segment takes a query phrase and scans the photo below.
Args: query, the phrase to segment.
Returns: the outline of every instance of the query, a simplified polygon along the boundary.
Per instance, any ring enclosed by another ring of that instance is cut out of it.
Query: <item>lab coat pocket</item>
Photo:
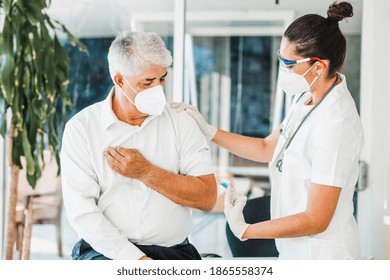
[[[317,260],[334,260],[349,259],[347,251],[345,247],[344,241],[340,239],[327,239],[313,238],[309,238],[308,243],[308,254],[310,259]]]

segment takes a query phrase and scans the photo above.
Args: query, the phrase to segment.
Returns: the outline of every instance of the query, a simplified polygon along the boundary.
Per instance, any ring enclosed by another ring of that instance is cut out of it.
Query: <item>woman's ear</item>
[[[316,61],[315,68],[316,76],[319,76],[324,73],[329,66],[329,62],[327,60],[323,61],[325,60],[322,61],[326,64],[324,65],[323,63],[317,62]]]
[[[114,83],[120,87],[122,88],[123,86],[123,79],[122,75],[121,75],[118,73],[114,75]]]

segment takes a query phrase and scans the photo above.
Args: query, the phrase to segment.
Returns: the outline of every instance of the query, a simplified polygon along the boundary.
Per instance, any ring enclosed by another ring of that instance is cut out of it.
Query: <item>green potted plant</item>
[[[50,4],[50,0],[0,0],[0,6],[3,11],[3,26],[0,38],[0,53],[1,57],[0,74],[0,133],[4,139],[8,136],[8,162],[11,172],[9,191],[8,216],[5,250],[3,258],[12,259],[16,233],[15,228],[15,220],[17,191],[19,171],[21,167],[21,156],[26,159],[26,174],[29,184],[34,188],[37,181],[41,175],[44,149],[49,149],[59,164],[59,130],[63,128],[65,121],[67,108],[72,105],[67,91],[69,58],[58,37],[59,33],[65,34],[71,43],[82,51],[87,50],[61,23],[52,19],[46,14],[45,10]]]

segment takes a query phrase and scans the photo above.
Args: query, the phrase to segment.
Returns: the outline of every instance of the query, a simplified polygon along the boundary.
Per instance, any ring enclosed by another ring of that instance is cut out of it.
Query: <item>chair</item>
[[[62,197],[60,178],[57,174],[58,166],[54,157],[52,158],[49,151],[44,151],[44,157],[45,167],[42,172],[42,176],[38,181],[34,190],[28,183],[26,177],[25,168],[21,169],[19,174],[18,191],[18,200],[16,210],[16,222],[17,232],[16,245],[19,253],[19,259],[29,259],[30,255],[30,247],[32,228],[32,224],[51,224],[55,225],[56,235],[58,256],[62,257],[61,219]],[[24,168],[24,159],[22,163]]]
[[[226,233],[229,246],[232,253],[233,257],[278,257],[279,254],[276,248],[275,241],[274,239],[252,239],[245,241],[241,241],[235,237],[227,222],[226,227]],[[248,200],[246,205],[243,210],[244,217],[246,222],[251,224],[267,220],[270,220],[270,196],[267,195]]]

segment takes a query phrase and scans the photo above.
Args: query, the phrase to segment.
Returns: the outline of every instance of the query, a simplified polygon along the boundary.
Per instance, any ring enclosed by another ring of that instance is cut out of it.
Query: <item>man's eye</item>
[[[286,65],[287,70],[288,69],[292,69],[293,67],[293,65]]]

